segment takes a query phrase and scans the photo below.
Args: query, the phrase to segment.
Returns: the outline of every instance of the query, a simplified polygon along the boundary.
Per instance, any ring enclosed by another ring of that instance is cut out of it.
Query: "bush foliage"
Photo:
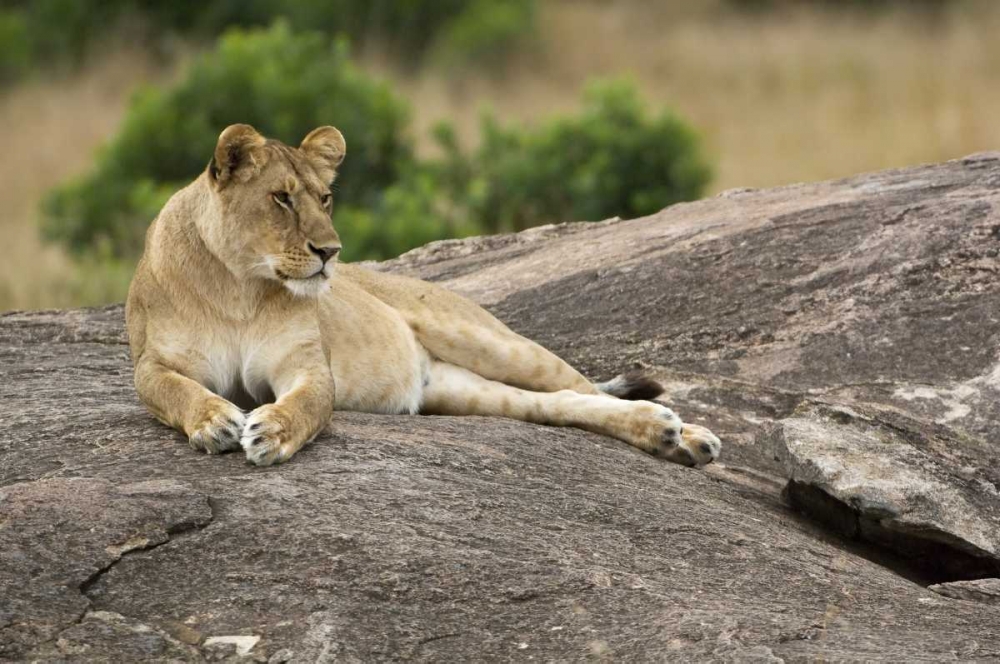
[[[460,155],[446,128],[439,130],[439,139],[449,156],[447,182],[460,189],[453,197],[489,232],[515,231],[554,221],[599,220],[613,216],[634,217],[651,214],[672,203],[699,198],[711,174],[700,152],[697,135],[684,123],[668,111],[649,119],[632,84],[617,81],[592,84],[585,94],[581,115],[554,119],[535,129],[504,128],[490,117],[483,119],[481,146],[469,157]]]
[[[407,107],[383,86],[351,66],[343,43],[331,44],[321,32],[296,33],[284,22],[270,28],[226,33],[216,50],[195,61],[184,79],[170,89],[145,89],[135,98],[119,134],[103,149],[92,172],[51,192],[44,204],[43,232],[77,252],[127,260],[140,252],[146,227],[170,194],[204,170],[222,128],[236,122],[251,123],[264,134],[295,146],[315,126],[335,123],[347,137],[348,156],[337,182],[335,222],[344,242],[344,260],[388,258],[432,240],[478,233],[517,230],[549,222],[650,214],[674,202],[698,198],[710,177],[694,133],[669,112],[648,118],[634,89],[626,83],[606,83],[590,88],[579,116],[555,119],[532,129],[505,127],[486,117],[481,146],[465,152],[446,125],[436,131],[444,156],[429,161],[415,158],[407,133]]]

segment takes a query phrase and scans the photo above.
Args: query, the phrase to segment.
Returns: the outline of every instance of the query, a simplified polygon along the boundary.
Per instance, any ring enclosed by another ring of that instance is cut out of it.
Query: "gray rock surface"
[[[998,447],[1000,304],[1000,155],[987,154],[937,165],[764,191],[741,191],[671,208],[646,219],[545,227],[517,235],[437,243],[378,266],[439,281],[480,301],[517,330],[542,342],[599,380],[629,368],[647,368],[668,384],[670,404],[687,419],[712,427],[726,442],[721,461],[703,472],[666,464],[597,434],[490,419],[336,414],[327,433],[283,467],[255,468],[236,455],[210,457],[192,453],[180,435],[153,421],[134,397],[120,307],[62,312],[11,313],[0,318],[0,659],[326,661],[416,660],[827,661],[980,661],[1000,658],[1000,607],[947,597],[926,587],[934,578],[883,540],[837,530],[782,498],[789,458],[774,458],[779,436],[815,425],[838,452],[799,453],[791,469],[854,467],[874,449],[896,464],[863,476],[857,492],[838,499],[829,472],[808,475],[806,496],[850,506],[856,524],[877,480],[890,481],[889,495],[908,497],[894,468],[943,490],[916,494],[919,504],[894,504],[888,522],[904,524],[906,515],[937,515],[936,532],[949,533],[936,553],[950,560],[968,543],[980,559],[996,554],[995,503],[984,499],[1000,482]],[[952,494],[974,509],[955,520],[933,502]]]

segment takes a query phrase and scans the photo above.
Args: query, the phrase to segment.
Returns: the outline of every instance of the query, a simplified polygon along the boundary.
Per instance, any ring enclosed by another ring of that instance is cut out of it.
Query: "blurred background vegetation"
[[[232,122],[249,122],[266,134],[295,145],[314,126],[334,123],[348,138],[348,157],[337,185],[335,223],[345,243],[345,260],[384,259],[435,239],[518,230],[549,222],[640,216],[731,187],[763,186],[849,175],[859,171],[938,160],[999,147],[1000,125],[994,118],[1000,95],[1000,3],[987,0],[206,0],[196,4],[161,0],[6,0],[0,7],[0,130],[5,146],[0,232],[9,251],[0,265],[0,310],[103,303],[122,299],[146,229],[165,199],[204,169],[220,130]]]

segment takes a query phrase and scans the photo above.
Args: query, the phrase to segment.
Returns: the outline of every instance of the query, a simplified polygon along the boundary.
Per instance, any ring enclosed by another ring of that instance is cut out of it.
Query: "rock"
[[[0,604],[0,657],[22,656],[25,646],[68,638],[64,629],[90,616],[108,625],[103,612],[88,614],[87,589],[128,553],[157,547],[180,533],[205,525],[213,515],[205,497],[173,479],[114,483],[108,479],[74,478],[43,479],[0,488],[0,586],[3,590],[3,600]],[[145,627],[142,640],[160,640]]]
[[[799,409],[794,416],[763,426],[757,442],[765,449],[771,449],[782,464],[790,481],[786,490],[789,502],[849,537],[854,537],[891,549],[933,579],[978,578],[1000,574],[1000,492],[973,467],[956,466],[950,448],[962,446],[960,441],[922,435],[929,427],[903,427],[898,416],[891,424],[848,408],[810,404]]]
[[[929,589],[944,596],[952,598],[991,604],[1000,604],[1000,579],[994,578],[965,581],[959,581],[930,585]]]
[[[993,502],[980,501],[998,482],[1000,302],[1000,156],[985,156],[825,183],[752,191],[676,206],[645,219],[544,227],[515,235],[437,243],[375,267],[432,278],[481,302],[516,329],[550,347],[599,380],[631,368],[647,368],[669,386],[669,401],[686,419],[713,427],[726,442],[721,461],[703,472],[666,464],[600,435],[494,419],[336,414],[328,431],[286,466],[256,469],[238,455],[200,456],[175,432],[157,423],[135,399],[120,306],[64,312],[10,313],[0,324],[0,659],[192,660],[237,656],[234,644],[205,646],[211,636],[260,637],[245,657],[251,661],[496,660],[940,661],[1000,658],[1000,606],[955,600],[927,589],[926,571],[909,569],[887,538],[852,539],[784,503],[785,464],[773,456],[778,433],[811,422],[843,445],[842,461],[883,435],[903,446],[892,466],[914,482],[934,482],[972,506],[961,518],[931,501],[882,520],[909,528],[908,515],[932,515],[949,548],[983,559],[996,554]],[[868,473],[855,495],[873,497],[876,480],[900,481],[896,470],[887,478]],[[805,494],[841,503],[832,487]],[[831,458],[798,456],[802,469]]]
[[[230,635],[228,636],[213,636],[206,639],[202,644],[207,648],[232,646],[237,656],[247,656],[261,638],[259,636],[249,635]]]

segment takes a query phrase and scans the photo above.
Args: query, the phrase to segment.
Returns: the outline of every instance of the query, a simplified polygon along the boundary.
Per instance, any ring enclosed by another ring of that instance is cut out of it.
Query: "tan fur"
[[[331,126],[314,130],[297,149],[264,138],[247,125],[235,125],[222,132],[209,169],[168,201],[147,233],[146,249],[130,288],[126,314],[138,395],[159,420],[184,432],[194,448],[213,454],[242,446],[251,462],[264,465],[287,460],[326,425],[334,409],[387,413],[428,413],[501,416],[560,426],[573,426],[617,437],[644,450],[687,465],[701,465],[717,458],[720,441],[705,428],[683,424],[669,409],[657,403],[623,401],[607,395],[558,357],[515,333],[477,305],[434,284],[335,263],[340,241],[332,225],[329,187],[347,150],[342,135]]]

